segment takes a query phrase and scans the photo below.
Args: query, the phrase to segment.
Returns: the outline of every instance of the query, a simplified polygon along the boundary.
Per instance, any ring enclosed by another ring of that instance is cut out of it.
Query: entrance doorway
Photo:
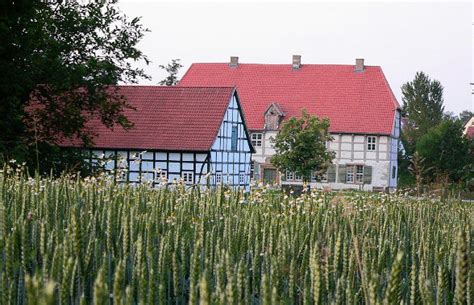
[[[264,170],[264,183],[269,184],[275,184],[277,181],[277,173],[276,169],[271,169],[267,168],[265,169]]]

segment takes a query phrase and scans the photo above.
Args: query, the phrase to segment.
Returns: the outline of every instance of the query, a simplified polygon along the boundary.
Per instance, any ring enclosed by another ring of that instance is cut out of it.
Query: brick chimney
[[[355,72],[363,72],[365,67],[364,64],[364,59],[362,58],[357,58],[356,61],[355,68]]]
[[[236,56],[232,56],[231,55],[230,60],[229,66],[232,67],[237,67],[238,65],[238,59],[240,59]]]
[[[301,65],[301,55],[293,55],[292,60],[292,68],[295,69],[299,69]]]

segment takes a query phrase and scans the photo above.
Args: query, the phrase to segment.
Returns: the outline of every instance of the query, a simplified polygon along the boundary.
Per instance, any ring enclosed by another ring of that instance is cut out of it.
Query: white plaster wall
[[[391,166],[396,163],[397,156],[396,152],[397,142],[391,136],[376,136],[376,150],[374,151],[368,151],[367,146],[367,136],[374,136],[376,135],[359,135],[337,134],[332,134],[333,140],[329,142],[329,149],[335,152],[334,164],[362,164],[372,167],[372,184],[363,186],[363,190],[372,190],[373,187],[394,187],[394,182],[396,188],[396,179],[391,179]],[[264,163],[266,159],[274,154],[273,148],[271,147],[270,138],[276,136],[277,131],[264,132],[264,141],[261,149],[258,150],[256,154],[252,155],[252,160],[259,163]],[[329,186],[334,189],[344,189],[348,188],[359,189],[361,185],[355,184],[337,183],[311,183],[312,186],[317,187]],[[298,184],[301,182],[291,182],[285,181],[284,184]]]

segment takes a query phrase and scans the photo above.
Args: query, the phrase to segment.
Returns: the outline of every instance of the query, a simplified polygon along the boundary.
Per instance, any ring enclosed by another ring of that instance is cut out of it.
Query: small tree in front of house
[[[310,181],[311,175],[314,172],[320,173],[325,172],[334,157],[334,153],[328,150],[326,143],[332,139],[329,133],[329,129],[330,123],[328,119],[320,119],[315,116],[311,116],[304,109],[300,118],[294,117],[283,123],[282,127],[276,137],[272,140],[276,152],[270,162],[282,173],[289,171],[302,176],[304,182]]]

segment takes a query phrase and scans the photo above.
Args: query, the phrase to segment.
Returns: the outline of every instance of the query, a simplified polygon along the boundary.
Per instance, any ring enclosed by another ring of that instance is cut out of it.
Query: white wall
[[[335,152],[335,158],[333,161],[336,167],[336,182],[330,183],[311,183],[312,186],[317,187],[329,186],[335,189],[341,189],[348,188],[359,189],[362,185],[356,184],[339,183],[337,165],[347,165],[358,164],[372,167],[372,180],[370,185],[364,185],[362,189],[371,190],[375,187],[386,188],[396,188],[396,176],[392,180],[391,175],[392,166],[396,166],[396,175],[398,170],[397,161],[398,138],[399,132],[399,119],[397,119],[392,136],[368,135],[342,134],[332,134],[333,140],[328,143],[329,149]],[[261,164],[268,160],[274,153],[270,138],[276,136],[276,131],[263,132],[264,136],[261,148],[256,148],[256,153],[252,156],[252,160]],[[376,145],[375,150],[368,150],[368,136],[376,136]],[[297,182],[281,181],[285,184],[299,184],[302,182]]]

